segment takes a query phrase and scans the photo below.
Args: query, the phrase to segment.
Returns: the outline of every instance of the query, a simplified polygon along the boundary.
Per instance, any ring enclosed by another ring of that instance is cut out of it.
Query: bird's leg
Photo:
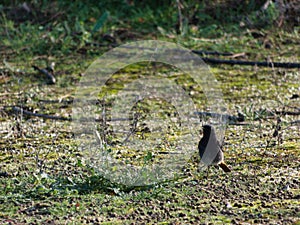
[[[210,166],[207,166],[207,173],[206,178],[207,182],[207,186],[210,187],[210,181],[208,180],[209,176],[209,172]]]
[[[209,171],[209,167],[211,166],[207,166],[207,174],[206,179],[208,179]]]

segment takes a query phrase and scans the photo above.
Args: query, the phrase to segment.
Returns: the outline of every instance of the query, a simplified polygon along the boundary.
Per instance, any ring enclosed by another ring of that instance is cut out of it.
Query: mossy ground
[[[70,117],[72,110],[72,102],[78,83],[90,64],[108,49],[84,44],[84,40],[75,50],[73,42],[75,38],[70,35],[64,36],[65,42],[58,36],[64,32],[58,28],[43,34],[43,29],[37,31],[33,25],[25,24],[19,28],[16,38],[1,47],[0,78],[0,116],[0,223],[7,224],[137,224],[249,224],[299,224],[300,213],[299,195],[300,142],[299,115],[299,98],[292,97],[300,94],[300,69],[266,68],[240,66],[210,65],[211,71],[219,82],[227,108],[227,113],[235,116],[239,112],[245,115],[245,122],[238,125],[234,124],[228,125],[226,129],[224,151],[226,162],[233,171],[227,174],[216,168],[210,168],[209,177],[206,177],[206,171],[198,170],[199,159],[196,152],[183,168],[181,176],[175,179],[149,186],[129,187],[115,183],[103,177],[83,162],[83,153],[79,150],[70,121],[50,120],[13,113],[12,106],[19,106],[31,112],[66,117]],[[227,34],[218,38],[209,39],[181,37],[179,43],[193,49],[201,49],[225,52],[246,53],[240,60],[279,61],[299,62],[299,34],[276,29],[266,30],[259,31],[265,33],[264,37],[255,38],[249,30]],[[194,101],[199,111],[205,110],[205,98],[201,89],[190,79],[184,79],[183,75],[166,65],[151,65],[150,73],[165,74],[172,74],[172,79],[182,86]],[[115,75],[115,79],[122,83],[149,72],[149,65],[138,64],[125,68]],[[45,66],[50,62],[56,62],[55,75],[58,83],[48,86],[42,76],[32,69],[31,65]],[[165,101],[149,101],[139,107],[142,113],[161,108],[167,113],[174,112]],[[143,153],[138,157],[128,149],[124,154],[128,161],[154,163],[151,156]],[[51,49],[46,50],[50,43],[39,41],[36,46],[28,40],[28,32],[37,32],[31,36],[34,40],[43,35],[46,41],[53,41]],[[176,138],[177,133],[171,129],[172,134],[165,139],[166,145],[162,145],[162,151],[172,151],[172,146],[167,144]],[[142,36],[146,38],[155,38],[174,41],[170,35],[157,36],[152,33]],[[6,38],[5,31],[16,30],[8,19],[1,31]],[[284,112],[298,112],[298,115],[289,115]],[[194,138],[200,140],[200,133]],[[12,49],[11,43],[17,44]],[[21,45],[29,42],[29,46]],[[270,43],[266,49],[266,42]]]

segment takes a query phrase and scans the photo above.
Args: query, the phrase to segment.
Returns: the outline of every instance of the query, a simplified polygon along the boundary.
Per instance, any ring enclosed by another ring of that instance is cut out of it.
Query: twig
[[[38,67],[34,65],[31,66],[35,69],[34,70],[38,71],[42,74],[43,74],[47,77],[48,81],[48,84],[55,84],[56,82],[56,80],[54,76],[53,77],[54,67],[53,69],[54,65],[53,63],[53,66],[50,66],[43,69],[41,69]]]
[[[203,57],[202,60],[207,63],[216,64],[240,65],[245,65],[262,67],[281,68],[300,68],[300,63],[284,62],[286,63],[276,62],[267,62],[249,61],[231,60],[227,60],[211,58],[207,58]],[[100,47],[111,47],[128,48],[130,49],[135,48],[138,50],[152,50],[154,51],[155,49],[140,47],[120,46],[117,44],[110,44],[110,45],[94,43],[86,43],[86,45],[90,45]],[[224,53],[212,51],[192,50],[190,50],[194,53],[200,55],[210,55],[229,56],[233,56],[233,57],[237,54],[231,53]],[[248,54],[246,53],[240,53],[243,54]]]
[[[108,126],[107,127],[106,112],[106,106],[105,97],[103,97],[102,102],[101,106],[102,104],[102,134],[103,142],[106,143],[107,143],[106,134],[106,130]]]
[[[21,113],[24,115],[36,117],[40,117],[46,119],[58,120],[67,121],[72,121],[72,118],[66,117],[54,116],[45,114],[35,113],[29,111],[17,106],[16,106],[7,106],[3,108],[9,108],[11,107],[11,111],[16,114]],[[244,123],[245,119],[242,115],[240,115],[236,116],[227,114],[222,114],[207,112],[195,112],[195,114],[205,116],[222,116],[228,119],[230,125],[238,125],[236,126],[243,125],[250,125],[246,123]],[[112,118],[108,120],[111,121],[125,121],[132,120],[129,118]],[[103,119],[83,118],[86,120],[92,120],[96,122],[102,122]],[[298,120],[290,122],[290,124],[300,124],[300,120]],[[135,116],[133,127],[136,127],[137,119]],[[292,114],[295,115],[299,115],[297,114]]]
[[[272,67],[283,68],[300,68],[300,63],[294,63],[286,62],[288,63],[272,62],[267,62],[249,61],[231,60],[226,60],[210,58],[202,58],[203,61],[207,63],[215,64],[219,64],[236,65],[245,65],[263,67],[269,67],[274,68]]]
[[[245,120],[245,116],[243,114],[239,113],[238,116],[231,115],[227,114],[214,113],[208,112],[196,112],[194,113],[200,116],[208,116],[213,117],[218,116],[216,117],[221,117],[225,118],[229,120],[229,122],[244,122]]]
[[[71,118],[55,116],[48,115],[44,114],[34,113],[27,110],[25,110],[22,108],[15,106],[14,106],[11,108],[13,113],[22,113],[24,115],[39,117],[45,118],[46,119],[61,120],[65,121],[69,121],[73,120]]]
[[[289,115],[296,116],[300,115],[300,111],[297,112],[293,111],[275,111],[275,114],[280,115]]]
[[[39,117],[46,119],[58,120],[67,121],[72,121],[72,118],[66,117],[55,116],[44,114],[34,113],[17,106],[12,106],[11,109],[12,112],[16,114],[21,113],[24,115],[30,116]],[[131,120],[128,118],[113,118],[109,120],[112,121],[124,121]],[[96,122],[102,122],[102,119],[86,118],[81,119],[84,120],[92,120]],[[8,108],[8,106],[7,106],[3,108]]]
[[[44,25],[48,23],[52,20],[53,20],[59,16],[63,15],[65,12],[59,11],[61,12],[57,12],[57,13],[53,15],[49,18],[45,20],[40,22],[41,25]]]
[[[136,132],[137,128],[137,124],[140,117],[140,113],[135,113],[133,119],[133,123],[130,129],[130,132],[129,133],[124,140],[123,143],[126,143],[128,141],[132,134]]]
[[[183,30],[183,19],[181,10],[183,6],[181,4],[179,0],[176,0],[178,13],[178,20],[179,30],[182,34]]]
[[[291,125],[298,124],[300,125],[300,120],[298,120],[290,122]]]
[[[233,56],[237,54],[229,53],[225,53],[214,51],[208,51],[196,50],[192,50],[193,53],[200,55],[210,55],[225,56]],[[243,55],[246,53],[240,53],[238,54],[243,54]]]

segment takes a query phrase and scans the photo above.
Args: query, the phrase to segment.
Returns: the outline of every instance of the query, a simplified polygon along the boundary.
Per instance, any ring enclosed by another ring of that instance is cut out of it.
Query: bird
[[[201,158],[201,162],[207,166],[209,170],[209,166],[214,165],[219,166],[224,172],[228,172],[232,171],[230,169],[224,161],[224,156],[222,148],[222,144],[218,141],[214,127],[211,125],[206,124],[206,125],[201,126],[203,127],[203,136],[199,142],[198,146],[199,154]],[[207,177],[208,175],[208,169],[207,171]]]

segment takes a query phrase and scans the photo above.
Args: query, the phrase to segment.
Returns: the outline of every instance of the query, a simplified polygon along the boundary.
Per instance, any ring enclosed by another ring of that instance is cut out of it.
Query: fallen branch
[[[300,120],[298,120],[290,122],[292,125],[297,124],[299,124],[300,126]]]
[[[300,63],[282,62],[267,62],[249,61],[231,60],[227,60],[211,58],[207,58],[203,57],[202,60],[207,63],[216,64],[238,65],[245,65],[262,67],[279,68],[300,68]],[[108,45],[104,44],[92,43],[86,43],[86,45],[90,45],[100,47],[112,47],[127,48],[131,48],[129,49],[135,48],[138,50],[150,50],[155,51],[155,49],[151,48],[146,48],[135,46],[137,47],[132,47],[119,45],[114,43]],[[196,54],[203,56],[208,55],[229,56],[233,57],[237,54],[231,53],[225,53],[213,51],[192,50],[191,51]],[[243,56],[244,55],[248,53],[246,53],[242,53]],[[241,54],[241,53],[238,53],[238,55]]]
[[[46,119],[59,120],[66,121],[70,121],[73,119],[71,118],[55,116],[44,114],[34,113],[27,110],[25,110],[22,108],[15,106],[14,105],[11,109],[13,113],[17,114],[21,114],[19,113],[30,116],[39,117]]]
[[[249,124],[243,123],[245,120],[245,116],[239,113],[236,117],[235,115],[223,114],[207,112],[196,112],[194,113],[198,116],[207,116],[212,117],[216,116],[221,117],[221,116],[227,119],[230,125],[247,125]],[[11,110],[14,114],[18,114],[22,113],[24,115],[36,117],[40,117],[46,119],[58,120],[65,121],[70,121],[74,120],[70,117],[64,117],[48,115],[46,114],[34,113],[17,106],[13,106],[12,105]],[[108,121],[124,121],[133,120],[130,118],[110,118],[112,119],[108,119]],[[102,122],[102,119],[88,118],[83,118],[80,120],[85,121],[89,121]],[[290,122],[291,125],[296,124],[300,124],[300,120],[298,120]],[[287,115],[300,115],[298,114],[284,114]],[[4,108],[9,108],[7,107],[6,107]]]
[[[300,111],[296,112],[297,111],[275,111],[275,114],[278,115],[290,115],[295,116],[300,115]]]
[[[36,113],[29,111],[17,106],[13,106],[12,105],[11,110],[14,114],[18,114],[23,113],[21,114],[29,116],[40,117],[46,119],[58,120],[67,121],[72,121],[72,118],[68,117],[53,116],[51,115]],[[209,117],[216,116],[222,116],[233,122],[234,121],[243,122],[245,118],[240,113],[238,116],[234,116],[226,114],[222,114],[206,112],[195,112],[195,114],[203,116],[211,116]],[[112,118],[107,121],[124,121],[131,120],[130,118]],[[85,118],[83,119],[87,121],[89,120],[93,120],[97,122],[102,122],[102,119]]]
[[[227,119],[231,125],[231,123],[234,123],[239,122],[243,122],[245,121],[245,117],[244,115],[240,113],[236,116],[227,114],[223,114],[207,112],[196,112],[194,113],[200,116],[218,117],[222,117]]]
[[[215,64],[219,64],[236,65],[245,65],[262,67],[281,68],[300,68],[300,63],[294,63],[286,62],[288,63],[272,62],[267,62],[249,61],[231,60],[226,60],[210,58],[202,58],[203,61],[207,63]]]
[[[12,106],[11,110],[14,114],[18,114],[22,113],[24,115],[36,117],[40,117],[46,119],[59,120],[66,121],[70,121],[74,120],[70,117],[68,117],[54,116],[45,114],[35,113],[32,112],[24,109],[17,106]],[[82,119],[81,120],[87,121],[92,120],[96,122],[102,122],[102,119],[86,118]],[[113,119],[108,120],[110,121],[122,121],[131,120],[128,118],[115,118]]]

